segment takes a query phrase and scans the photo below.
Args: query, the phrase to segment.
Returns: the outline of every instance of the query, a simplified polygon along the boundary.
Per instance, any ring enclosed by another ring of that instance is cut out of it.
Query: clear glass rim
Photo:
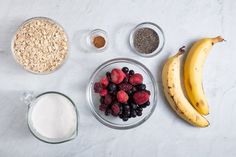
[[[54,91],[49,91],[40,94],[36,96],[34,100],[29,104],[28,105],[27,120],[27,124],[30,131],[33,136],[39,140],[46,143],[51,144],[58,144],[70,141],[76,138],[78,135],[79,119],[79,113],[75,104],[72,100],[71,98],[70,98],[66,95],[62,93]],[[52,139],[45,137],[41,135],[35,131],[31,121],[29,117],[31,115],[32,109],[31,109],[34,104],[32,103],[37,100],[37,98],[41,97],[42,96],[47,94],[58,94],[68,99],[72,104],[75,110],[77,119],[76,125],[76,129],[75,132],[72,133],[72,137],[70,138]]]
[[[129,37],[129,44],[133,52],[134,52],[139,55],[143,57],[147,57],[148,58],[153,57],[160,53],[163,49],[165,44],[165,38],[164,33],[161,27],[156,24],[152,22],[144,22],[142,23],[141,23],[134,27],[131,31]],[[162,43],[162,44],[158,46],[156,50],[149,54],[145,54],[137,51],[135,47],[134,48],[133,40],[133,36],[137,29],[147,27],[149,26],[150,28],[150,26],[155,27],[156,30],[158,30],[159,34],[158,33],[159,39],[159,44]]]
[[[58,70],[61,66],[65,64],[65,63],[68,59],[69,51],[70,51],[69,40],[68,35],[65,30],[64,27],[63,27],[56,21],[50,18],[46,17],[45,17],[39,16],[41,17],[33,17],[26,20],[22,23],[19,26],[16,30],[12,38],[11,43],[11,53],[14,59],[17,63],[19,65],[25,70],[33,74],[44,75],[50,74]],[[41,73],[30,70],[25,68],[17,59],[14,52],[14,43],[16,36],[17,32],[21,29],[20,28],[29,22],[33,20],[37,20],[38,19],[43,19],[48,20],[54,23],[63,29],[64,32],[67,40],[67,53],[63,62],[53,70],[49,72],[41,72]]]
[[[112,59],[105,62],[98,67],[96,69],[93,73],[89,80],[90,80],[87,86],[87,92],[86,90],[87,100],[88,102],[92,113],[96,119],[104,125],[114,129],[125,130],[134,128],[142,124],[150,118],[150,117],[153,113],[156,107],[157,103],[157,91],[158,93],[157,84],[155,80],[155,79],[150,71],[146,66],[139,62],[135,60],[127,58],[114,58],[116,59]],[[148,114],[141,120],[137,123],[121,126],[110,122],[103,118],[95,111],[93,103],[90,97],[92,93],[90,92],[92,92],[91,88],[93,88],[93,81],[98,73],[99,73],[101,69],[115,63],[119,63],[120,62],[130,63],[140,67],[146,71],[152,83],[154,92],[153,97],[154,95],[153,99],[154,103],[151,109],[149,114]]]

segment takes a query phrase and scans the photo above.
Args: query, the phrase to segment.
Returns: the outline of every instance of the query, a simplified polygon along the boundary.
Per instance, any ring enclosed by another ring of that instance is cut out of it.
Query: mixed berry
[[[100,100],[99,110],[103,111],[107,116],[112,115],[116,117],[120,117],[123,121],[127,121],[130,117],[134,118],[142,115],[143,108],[144,108],[150,105],[149,97],[151,93],[146,89],[146,85],[143,82],[143,77],[140,73],[135,73],[134,70],[131,70],[127,67],[123,67],[122,69],[114,68],[111,72],[107,72],[105,76],[100,79],[100,82],[96,82],[94,85],[94,92],[99,93],[101,97]]]

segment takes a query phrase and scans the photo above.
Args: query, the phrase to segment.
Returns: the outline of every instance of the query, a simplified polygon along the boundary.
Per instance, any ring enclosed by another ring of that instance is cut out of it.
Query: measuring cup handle
[[[35,101],[35,99],[33,91],[27,91],[23,92],[23,93],[21,97],[21,101],[22,101],[27,105],[29,106],[31,103],[31,101],[32,103],[34,99]]]

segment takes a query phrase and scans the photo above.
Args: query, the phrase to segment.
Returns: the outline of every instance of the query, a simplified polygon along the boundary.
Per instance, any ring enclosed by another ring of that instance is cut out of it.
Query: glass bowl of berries
[[[156,106],[157,102],[157,85],[155,80],[153,76],[149,70],[145,66],[139,62],[135,60],[124,58],[116,58],[108,61],[99,66],[92,75],[90,79],[89,83],[87,87],[87,98],[92,112],[98,121],[107,126],[116,129],[128,129],[133,128],[141,124],[147,120],[152,114]]]

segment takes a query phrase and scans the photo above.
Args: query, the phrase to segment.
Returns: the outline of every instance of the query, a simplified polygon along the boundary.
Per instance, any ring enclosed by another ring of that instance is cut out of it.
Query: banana
[[[212,38],[204,38],[196,42],[191,48],[187,56],[184,66],[184,84],[186,91],[188,97],[190,102],[200,114],[205,115],[209,114],[209,109],[206,97],[205,96],[202,84],[202,69],[205,62],[207,56],[210,51],[210,50],[214,44],[220,42],[224,41],[224,39],[219,36],[218,37]]]
[[[177,114],[183,119],[189,123],[195,126],[200,127],[206,127],[210,124],[209,123],[203,116],[199,114],[189,102],[185,96],[181,85],[180,62],[180,57],[183,53],[185,49],[181,48],[178,53],[174,56],[170,57],[166,62],[163,68],[162,75],[162,81],[164,88],[164,92],[167,99],[170,105]]]

